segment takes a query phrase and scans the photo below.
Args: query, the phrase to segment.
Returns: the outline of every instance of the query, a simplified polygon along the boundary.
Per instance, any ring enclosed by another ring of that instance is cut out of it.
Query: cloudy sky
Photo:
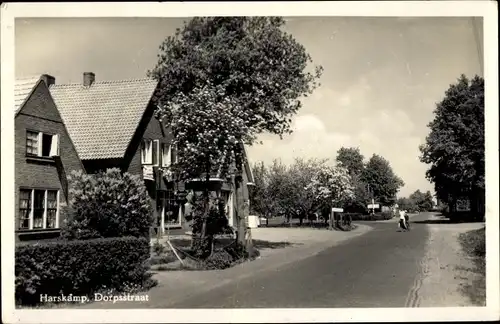
[[[315,63],[325,67],[320,86],[312,96],[304,100],[304,107],[294,120],[294,133],[282,139],[267,135],[262,136],[263,144],[249,148],[251,162],[260,161],[269,162],[278,157],[288,164],[296,157],[334,158],[340,146],[359,147],[366,159],[376,152],[389,160],[394,170],[407,183],[400,193],[403,197],[416,190],[432,190],[432,185],[425,178],[426,165],[420,163],[418,146],[423,143],[428,132],[426,125],[432,120],[435,103],[441,99],[446,89],[463,73],[469,76],[482,73],[479,60],[481,49],[477,44],[475,35],[482,39],[482,28],[473,28],[472,18],[393,18],[319,17],[297,18],[288,19],[286,30],[305,46]],[[146,71],[154,66],[160,43],[182,25],[183,19],[161,18],[106,18],[42,19],[17,19],[15,28],[16,78],[46,73],[56,76],[56,83],[82,82],[83,71],[94,71],[97,80],[111,80],[145,77]]]

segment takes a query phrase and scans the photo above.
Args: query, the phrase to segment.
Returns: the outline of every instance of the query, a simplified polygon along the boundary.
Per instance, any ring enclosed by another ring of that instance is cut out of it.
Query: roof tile
[[[89,88],[81,84],[51,85],[50,90],[52,95],[79,155],[82,160],[95,159],[118,158],[123,157],[133,135],[149,103],[158,82],[148,78],[146,79],[139,79],[115,81],[106,81],[94,82]]]
[[[29,96],[40,79],[40,76],[31,76],[33,77],[20,78],[15,80],[14,88],[15,114],[17,114],[26,100]]]

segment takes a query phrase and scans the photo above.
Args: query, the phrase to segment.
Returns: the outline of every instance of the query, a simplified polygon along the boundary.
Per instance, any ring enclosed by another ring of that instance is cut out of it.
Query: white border
[[[14,250],[14,217],[1,218],[2,233],[2,321],[9,323],[17,322],[28,323],[99,323],[116,322],[129,323],[152,322],[311,322],[347,321],[441,321],[494,320],[499,318],[499,275],[498,140],[498,17],[496,1],[415,1],[357,2],[301,2],[175,3],[11,3],[1,4],[1,101],[1,143],[2,215],[13,215],[13,204],[5,203],[14,200],[14,131],[13,98],[14,62],[14,18],[19,17],[170,17],[246,15],[316,16],[484,16],[484,38],[486,102],[486,197],[488,227],[486,231],[488,256],[487,267],[487,307],[414,309],[393,309],[382,308],[360,309],[247,309],[225,310],[170,310],[152,309],[128,310],[15,310],[13,298],[4,298],[14,295],[14,273],[13,268]]]

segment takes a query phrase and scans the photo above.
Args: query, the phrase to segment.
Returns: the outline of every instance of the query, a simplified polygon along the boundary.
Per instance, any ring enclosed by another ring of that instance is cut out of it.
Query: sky
[[[358,147],[366,160],[374,154],[381,155],[389,161],[396,174],[406,183],[397,195],[407,196],[416,190],[433,191],[433,185],[424,178],[428,166],[419,161],[419,145],[424,143],[429,130],[426,125],[432,120],[435,104],[443,98],[445,91],[462,73],[470,77],[482,73],[481,61],[482,51],[482,34],[481,24],[465,17],[405,18],[365,17],[289,17],[284,29],[306,48],[314,63],[324,68],[320,86],[310,97],[303,99],[303,107],[293,120],[293,133],[280,140],[277,136],[263,134],[260,139],[264,144],[248,147],[249,161],[269,163],[278,158],[288,165],[296,158],[334,158],[339,147]],[[15,73],[17,78],[46,73],[56,77],[56,83],[82,82],[84,72],[94,72],[97,80],[114,80],[146,77],[146,71],[155,67],[160,44],[188,18],[46,18],[18,19],[15,26]]]

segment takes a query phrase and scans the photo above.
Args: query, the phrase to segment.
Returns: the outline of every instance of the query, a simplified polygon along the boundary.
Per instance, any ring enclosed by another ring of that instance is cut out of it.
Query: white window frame
[[[26,132],[26,141],[27,143],[27,134],[28,132],[37,133],[37,142],[38,146],[37,149],[37,153],[36,155],[27,153],[27,144],[26,142],[25,145],[25,151],[27,156],[33,156],[45,158],[51,158],[49,157],[59,156],[60,152],[60,138],[58,134],[45,133],[38,131],[27,129]],[[52,136],[52,143],[50,151],[49,156],[44,156],[42,155],[43,149],[43,135],[47,135]]]
[[[42,228],[36,228],[36,230],[43,230],[48,229],[50,230],[55,229],[59,229],[60,207],[60,190],[56,189],[22,188],[20,189],[23,190],[30,191],[30,201],[31,203],[29,217],[29,224],[28,228],[23,228],[19,226],[18,227],[19,230],[34,230],[33,224],[34,225],[35,190],[44,191],[44,210],[42,218]],[[56,216],[54,228],[47,228],[47,209],[48,191],[56,191]],[[20,217],[19,208],[18,209],[18,218]]]
[[[153,161],[152,160],[152,156],[153,140],[149,139],[143,139],[141,143],[141,163],[145,165],[151,165]],[[144,150],[142,146],[142,145],[144,145]]]
[[[152,158],[153,156],[153,147],[156,146],[156,152],[157,152],[156,156],[156,160],[154,161],[152,161],[154,166],[159,166],[160,164],[160,153],[161,155],[160,146],[160,141],[158,140],[153,140],[153,144],[151,152]]]
[[[161,151],[162,159],[162,167],[169,167],[171,166],[172,158],[172,148],[170,144],[164,143],[163,142]]]

